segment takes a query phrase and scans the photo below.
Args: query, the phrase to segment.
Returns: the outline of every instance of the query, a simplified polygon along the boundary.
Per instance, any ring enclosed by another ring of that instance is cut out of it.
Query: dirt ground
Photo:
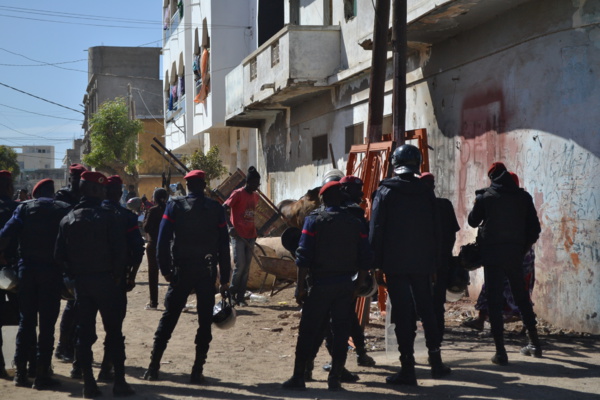
[[[127,354],[126,367],[127,379],[137,392],[131,399],[186,399],[190,398],[246,400],[259,399],[395,399],[399,396],[424,399],[600,399],[600,347],[598,337],[557,330],[541,322],[540,327],[544,348],[544,358],[538,359],[521,356],[517,350],[527,341],[518,322],[507,325],[507,347],[510,365],[502,367],[490,363],[494,350],[488,324],[482,333],[460,327],[460,323],[473,309],[473,304],[467,301],[448,304],[447,327],[443,349],[443,360],[454,370],[447,379],[434,380],[430,377],[426,353],[422,346],[422,332],[418,338],[419,346],[416,353],[418,387],[391,387],[385,383],[385,377],[398,370],[399,364],[395,355],[386,355],[384,319],[375,313],[366,331],[369,353],[378,362],[376,367],[357,367],[353,352],[349,354],[347,368],[361,376],[356,384],[344,384],[344,392],[327,391],[327,374],[319,367],[329,360],[324,348],[319,352],[314,373],[316,381],[307,383],[308,391],[298,392],[282,390],[281,383],[291,376],[300,312],[293,298],[293,286],[271,297],[264,301],[250,301],[248,307],[239,308],[236,325],[230,330],[213,329],[213,340],[205,369],[207,384],[200,386],[188,384],[188,380],[194,356],[194,339],[197,321],[193,307],[196,299],[189,297],[190,310],[183,313],[163,358],[159,382],[148,382],[140,379],[148,364],[153,335],[161,315],[162,304],[157,312],[143,310],[148,298],[146,267],[144,263],[138,276],[138,286],[129,294],[129,305],[124,327]],[[82,382],[68,378],[70,365],[53,360],[55,375],[62,383],[58,390],[41,392],[26,388],[17,388],[8,380],[0,380],[0,399],[61,399],[81,396]],[[103,334],[100,319],[98,322],[98,341],[94,348],[95,359],[100,359]],[[100,383],[104,398],[112,398],[112,385]],[[161,280],[160,295],[164,297],[167,287]]]

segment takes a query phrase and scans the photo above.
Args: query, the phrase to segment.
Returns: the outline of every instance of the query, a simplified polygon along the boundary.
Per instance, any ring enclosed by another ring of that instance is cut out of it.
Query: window
[[[250,62],[250,81],[252,81],[256,79],[257,77],[257,62],[256,58],[251,61]]]
[[[316,136],[312,138],[312,160],[315,161],[325,159],[327,159],[328,155],[328,138],[327,134]]]
[[[344,12],[345,20],[348,21],[356,17],[357,13],[357,0],[344,0]]]
[[[361,123],[345,127],[345,153],[347,154],[350,152],[351,146],[357,144],[361,144],[364,142],[363,138],[364,124],[362,123]]]
[[[392,135],[393,137],[393,122],[392,115],[388,115],[383,117],[382,126],[382,135]]]
[[[271,47],[271,66],[273,67],[279,63],[280,59],[280,52],[279,41],[277,40]]]

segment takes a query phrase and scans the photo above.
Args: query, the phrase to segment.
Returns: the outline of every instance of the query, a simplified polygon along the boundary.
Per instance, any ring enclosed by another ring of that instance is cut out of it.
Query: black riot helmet
[[[419,174],[422,157],[421,153],[415,145],[405,144],[394,150],[391,159],[391,163],[394,169],[394,171],[397,175],[409,173],[415,174]]]

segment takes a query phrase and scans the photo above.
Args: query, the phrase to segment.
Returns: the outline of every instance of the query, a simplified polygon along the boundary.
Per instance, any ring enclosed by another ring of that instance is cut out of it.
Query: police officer
[[[391,160],[396,176],[382,181],[374,196],[370,226],[370,240],[374,253],[373,268],[381,269],[385,273],[400,355],[401,371],[387,378],[386,383],[416,385],[414,350],[414,341],[416,334],[415,306],[423,325],[433,378],[440,378],[450,373],[451,369],[442,363],[440,348],[441,340],[433,308],[433,301],[431,289],[431,275],[435,273],[439,251],[439,225],[434,193],[430,187],[416,177],[419,172],[422,158],[419,149],[411,145],[402,145],[393,152]]]
[[[59,314],[60,306],[62,279],[61,270],[54,260],[54,249],[60,221],[67,213],[70,206],[66,203],[53,200],[54,192],[54,182],[49,179],[42,179],[34,188],[32,192],[34,199],[20,203],[13,216],[0,232],[0,250],[4,250],[12,238],[18,238],[19,246],[19,307],[21,316],[17,336],[15,358],[16,372],[14,380],[16,386],[30,386],[27,376],[26,366],[31,348],[36,348],[36,342],[31,343],[31,339],[36,337],[36,328],[39,314],[39,338],[37,342],[37,362],[36,375],[33,388],[43,390],[60,384],[60,382],[51,378],[50,366],[54,342],[54,327]]]
[[[76,324],[76,305],[75,300],[67,300],[61,319],[59,340],[56,348],[55,357],[66,362],[74,361],[74,352]],[[59,189],[55,195],[55,199],[69,204],[74,207],[79,201],[81,196],[79,186],[81,174],[87,170],[82,164],[74,163],[69,166],[69,186]],[[74,368],[71,373],[71,377],[76,378],[81,378],[80,370],[74,362]]]
[[[434,312],[435,312],[441,339],[443,338],[445,327],[445,310],[444,305],[446,301],[446,294],[448,285],[450,266],[453,261],[452,251],[456,240],[456,234],[460,229],[451,201],[445,198],[436,197],[436,205],[439,218],[441,224],[440,228],[441,232],[441,252],[435,276],[435,280],[433,284],[433,292]],[[420,179],[428,185],[434,190],[435,188],[435,179],[434,175],[428,172],[421,173]]]
[[[330,181],[319,190],[325,208],[311,214],[306,218],[296,255],[296,263],[298,267],[298,282],[296,300],[303,307],[295,356],[294,371],[292,377],[282,384],[285,389],[305,390],[305,370],[308,359],[313,350],[315,342],[322,333],[326,322],[330,317],[333,334],[332,365],[328,379],[328,389],[333,390],[341,390],[340,377],[346,360],[348,339],[352,317],[351,307],[354,293],[357,288],[351,278],[359,271],[358,286],[362,285],[369,268],[370,253],[365,226],[356,218],[340,208],[342,198],[339,181]],[[311,282],[311,287],[307,291],[306,282],[307,274]]]
[[[114,175],[107,178],[106,193],[106,198],[102,203],[102,207],[112,212],[116,215],[117,219],[126,235],[127,249],[127,264],[122,276],[119,277],[122,291],[123,318],[125,318],[127,299],[126,293],[131,291],[135,286],[135,278],[144,254],[144,241],[138,226],[137,217],[133,212],[121,206],[120,201],[123,191],[123,182],[119,175]],[[113,366],[110,357],[110,349],[106,348],[106,341],[105,346],[104,356],[98,376],[98,381],[109,382],[113,380],[112,368]]]
[[[13,200],[14,190],[12,175],[8,170],[0,170],[0,227],[3,227],[12,216],[19,203]],[[8,376],[5,367],[5,362],[2,350],[3,339],[2,338],[2,320],[7,310],[6,300],[7,292],[0,290],[0,378],[7,378]],[[17,243],[15,239],[0,255],[0,266],[6,266],[12,263],[16,258]],[[14,297],[14,294],[9,295]]]
[[[177,197],[168,202],[159,230],[157,249],[157,258],[160,272],[170,284],[165,299],[165,308],[154,337],[154,343],[149,366],[143,377],[147,380],[157,380],[162,356],[190,293],[195,290],[197,300],[198,326],[195,341],[195,359],[190,378],[191,383],[201,384],[205,381],[203,370],[212,337],[211,330],[212,317],[215,300],[215,285],[217,277],[217,261],[219,266],[220,292],[224,296],[228,288],[231,269],[228,233],[224,210],[219,203],[204,196],[205,183],[205,173],[200,170],[192,170],[185,177],[189,194],[184,197]]]
[[[67,274],[73,277],[75,285],[75,295],[77,303],[78,331],[77,350],[84,381],[83,396],[88,399],[101,395],[92,372],[92,345],[97,339],[95,331],[96,315],[100,312],[106,334],[106,345],[109,350],[115,373],[113,391],[114,396],[132,395],[134,391],[125,380],[124,362],[125,358],[125,347],[122,326],[124,315],[124,308],[121,282],[127,261],[125,232],[114,213],[100,206],[105,194],[106,176],[97,172],[84,172],[81,176],[80,188],[82,196],[80,202],[61,220],[55,251],[55,259],[64,267]]]
[[[478,227],[477,241],[480,246],[487,296],[491,329],[497,351],[492,359],[493,364],[508,365],[508,357],[504,346],[502,309],[504,300],[503,295],[504,279],[508,278],[513,296],[528,332],[529,344],[521,349],[521,353],[528,356],[541,357],[542,352],[536,326],[537,322],[523,278],[522,265],[525,254],[538,239],[541,228],[531,196],[517,185],[502,162],[494,162],[488,171],[488,176],[492,183],[489,187],[476,191],[476,197],[474,206],[468,217],[468,222],[471,227]]]
[[[364,210],[359,204],[362,203],[363,191],[362,192],[363,183],[361,179],[355,176],[345,176],[338,181],[341,183],[340,189],[342,196],[342,202],[341,207],[344,211],[348,212],[360,220],[364,225],[368,230],[368,224],[365,217]],[[357,361],[357,365],[362,366],[375,366],[375,360],[367,354],[365,343],[364,331],[359,322],[358,316],[355,312],[356,306],[356,299],[352,304],[350,336],[355,347]],[[359,378],[357,374],[353,374],[344,367],[341,374],[341,382],[356,382]],[[333,338],[330,325],[327,323],[325,329],[326,349],[331,353],[333,342]],[[305,376],[305,380],[312,380],[312,371],[314,363],[309,359]],[[317,340],[312,358],[314,360],[321,346],[322,340]],[[323,365],[324,370],[329,371],[331,367],[330,363]]]

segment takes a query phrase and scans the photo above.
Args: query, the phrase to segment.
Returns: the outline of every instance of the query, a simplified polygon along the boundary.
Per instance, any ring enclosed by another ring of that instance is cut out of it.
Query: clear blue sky
[[[73,139],[83,137],[82,122],[82,101],[87,85],[87,48],[97,46],[162,47],[162,0],[103,0],[99,1],[77,0],[31,0],[24,2],[0,0],[0,145],[16,146],[23,145],[55,145],[55,168],[61,166],[66,149],[71,148]],[[58,104],[73,110],[55,105],[9,88],[5,85]]]

